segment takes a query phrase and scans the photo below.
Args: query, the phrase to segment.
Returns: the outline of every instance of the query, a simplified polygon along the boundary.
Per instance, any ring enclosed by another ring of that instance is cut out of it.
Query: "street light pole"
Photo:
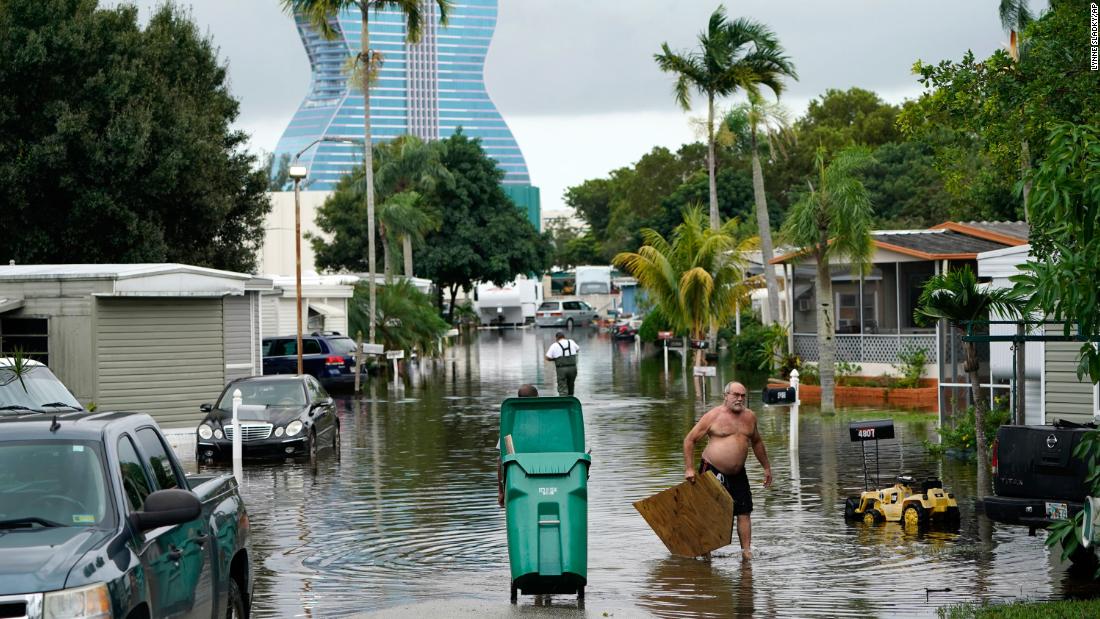
[[[300,156],[310,148],[321,142],[357,143],[357,141],[350,138],[322,137],[313,141],[297,152],[288,171],[288,175],[294,183],[295,217],[295,261],[297,326],[296,333],[297,374],[301,376],[304,372],[302,342],[303,326],[302,313],[301,272],[301,230],[300,183],[308,174],[307,167],[298,164]]]
[[[297,374],[301,376],[304,372],[302,344],[302,333],[303,329],[302,320],[301,269],[301,241],[300,218],[300,182],[306,175],[307,171],[305,167],[296,164],[290,167],[289,175],[294,182],[295,216],[295,248],[296,308],[297,323],[296,334]]]

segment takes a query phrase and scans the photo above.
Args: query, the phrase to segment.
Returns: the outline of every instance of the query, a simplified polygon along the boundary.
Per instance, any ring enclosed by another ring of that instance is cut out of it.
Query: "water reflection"
[[[974,511],[975,480],[972,465],[927,457],[920,441],[933,436],[933,417],[896,423],[897,439],[880,444],[882,481],[887,484],[899,472],[938,477],[961,499],[962,527],[956,532],[910,532],[895,524],[868,526],[843,521],[843,500],[864,488],[860,446],[848,441],[846,416],[823,417],[804,406],[795,450],[790,443],[791,417],[786,407],[763,408],[759,400],[760,377],[745,377],[773,468],[774,486],[764,491],[760,466],[751,457],[747,469],[754,494],[753,535],[755,560],[743,565],[736,544],[707,561],[672,558],[631,504],[682,480],[682,439],[704,409],[675,352],[666,375],[662,355],[580,328],[571,335],[582,347],[576,391],[584,406],[587,443],[594,453],[589,488],[589,585],[586,592],[587,616],[614,609],[616,616],[742,616],[931,615],[939,605],[965,601],[1095,595],[1097,587],[1084,576],[1072,574],[1025,530],[995,526]],[[509,613],[507,550],[503,512],[496,506],[495,465],[499,404],[522,383],[534,383],[544,395],[554,393],[554,369],[541,357],[552,339],[552,329],[480,333],[439,360],[414,369],[398,383],[372,383],[365,398],[340,400],[342,435],[341,460],[325,456],[314,473],[300,464],[247,465],[244,492],[254,527],[256,617],[337,616],[418,604],[474,599],[497,613]],[[727,360],[707,386],[710,406],[718,403],[721,383],[736,377]],[[575,597],[539,599],[539,604],[575,609]],[[534,598],[521,598],[521,607],[530,610]]]

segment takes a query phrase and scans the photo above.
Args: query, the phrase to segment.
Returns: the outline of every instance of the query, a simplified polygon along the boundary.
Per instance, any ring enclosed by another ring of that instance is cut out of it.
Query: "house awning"
[[[335,306],[317,302],[310,301],[307,306],[320,314],[327,316],[334,317],[342,316],[346,313],[341,309]]]
[[[3,313],[17,309],[23,306],[24,302],[24,298],[0,298],[0,313]]]

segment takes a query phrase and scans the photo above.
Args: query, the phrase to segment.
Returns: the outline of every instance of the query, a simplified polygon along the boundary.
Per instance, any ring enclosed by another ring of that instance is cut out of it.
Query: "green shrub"
[[[789,375],[790,367],[785,367],[791,364],[787,354],[787,332],[781,325],[775,324],[764,326],[755,314],[742,317],[741,335],[736,335],[731,327],[727,326],[720,330],[719,336],[727,341],[735,366],[741,369],[765,371],[770,374],[777,369],[785,369],[785,375]]]
[[[670,322],[661,311],[659,305],[654,305],[654,307],[646,314],[640,327],[637,335],[642,342],[657,342],[658,331],[669,331],[673,330]]]
[[[934,443],[927,440],[923,441],[925,448],[934,455],[941,455],[949,450],[955,450],[966,453],[976,451],[975,412],[974,407],[970,406],[960,415],[954,418],[950,424],[939,429],[941,443]],[[999,427],[1009,422],[1011,414],[1007,405],[1007,398],[1002,397],[994,399],[994,407],[985,416],[985,432],[987,447],[991,445],[996,436]]]
[[[817,364],[810,362],[804,362],[799,369],[799,374],[800,384],[813,385],[820,385],[820,379]]]
[[[901,388],[915,388],[920,386],[920,382],[927,358],[927,354],[924,349],[916,348],[907,348],[899,352],[898,356],[900,363],[894,366],[898,371],[901,376],[896,380],[895,385]]]

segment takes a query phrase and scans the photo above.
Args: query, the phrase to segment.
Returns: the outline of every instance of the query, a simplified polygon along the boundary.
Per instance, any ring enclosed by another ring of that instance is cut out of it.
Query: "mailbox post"
[[[390,351],[386,351],[386,357],[391,360],[393,364],[394,382],[395,387],[399,384],[398,361],[405,358],[405,350],[392,350]]]
[[[658,339],[662,341],[664,358],[664,371],[667,376],[668,370],[668,343],[671,339],[674,333],[670,331],[658,331]]]
[[[867,441],[874,441],[875,445],[876,473],[876,487],[880,484],[878,440],[891,439],[895,437],[893,420],[870,420],[852,422],[849,425],[850,441],[861,443],[861,451],[864,467],[865,489],[870,487],[869,474],[866,463],[865,445]]]
[[[700,378],[701,389],[700,393],[702,402],[705,407],[706,401],[706,382],[708,377],[715,377],[716,375],[717,368],[713,366],[695,366],[693,369],[693,375]]]

